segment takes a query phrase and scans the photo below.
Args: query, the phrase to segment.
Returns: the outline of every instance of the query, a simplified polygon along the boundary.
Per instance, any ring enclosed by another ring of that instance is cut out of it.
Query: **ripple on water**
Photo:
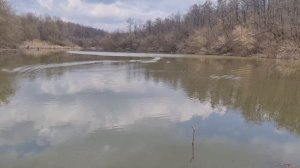
[[[5,69],[7,68],[2,69],[3,72],[12,73],[24,73],[42,70],[45,69],[55,68],[66,67],[76,66],[83,65],[97,64],[104,63],[124,63],[128,62],[143,63],[154,63],[160,60],[162,58],[158,57],[155,57],[155,58],[148,60],[130,60],[116,61],[110,60],[92,61],[74,62],[61,63],[55,64],[46,64],[30,65],[22,66],[11,69]]]
[[[225,79],[226,80],[241,80],[242,78],[243,77],[232,75],[221,75],[223,76],[217,75],[212,75],[208,78],[215,80]]]

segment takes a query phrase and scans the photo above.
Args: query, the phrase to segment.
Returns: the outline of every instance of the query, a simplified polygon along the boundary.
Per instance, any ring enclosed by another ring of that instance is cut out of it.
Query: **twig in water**
[[[193,131],[193,136],[192,145],[194,146],[195,139],[195,135],[196,129],[193,125],[192,127]]]
[[[195,156],[195,152],[194,148],[195,142],[195,138],[196,128],[193,126],[192,125],[193,133],[192,146],[192,157],[190,161],[191,162],[194,160]]]

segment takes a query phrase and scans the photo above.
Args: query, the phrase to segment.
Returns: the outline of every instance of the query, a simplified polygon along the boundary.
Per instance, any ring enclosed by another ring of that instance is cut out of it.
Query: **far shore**
[[[50,47],[46,46],[44,47],[32,47],[11,49],[0,48],[0,52],[3,51],[23,51],[28,54],[37,55],[44,54],[52,52],[67,52],[73,54],[84,54],[93,55],[104,56],[108,55],[109,56],[114,54],[112,53],[119,53],[115,56],[130,56],[128,57],[134,56],[138,56],[138,54],[144,54],[150,57],[164,57],[165,54],[167,58],[168,57],[172,57],[172,55],[176,57],[186,56],[196,58],[201,56],[208,57],[217,58],[217,57],[238,58],[251,59],[255,58],[266,59],[287,60],[297,60],[299,59],[291,58],[276,58],[268,57],[267,55],[263,54],[258,54],[246,56],[241,56],[230,54],[215,54],[199,53],[195,54],[177,53],[150,53],[144,52],[146,53],[138,52],[123,52],[103,51],[99,51],[91,49],[92,50],[86,49],[84,49],[80,47]],[[78,53],[78,52],[82,52],[83,53]]]

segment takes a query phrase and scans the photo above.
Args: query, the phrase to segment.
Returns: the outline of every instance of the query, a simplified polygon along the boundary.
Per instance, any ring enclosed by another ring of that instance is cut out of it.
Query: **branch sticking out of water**
[[[195,135],[196,129],[193,125],[192,127],[193,131],[193,136],[192,145],[194,146],[195,139]]]
[[[195,137],[196,129],[193,125],[192,127],[193,133],[192,146],[192,159],[191,157],[190,162],[192,162],[194,160],[195,156],[195,152],[194,148],[195,144]]]

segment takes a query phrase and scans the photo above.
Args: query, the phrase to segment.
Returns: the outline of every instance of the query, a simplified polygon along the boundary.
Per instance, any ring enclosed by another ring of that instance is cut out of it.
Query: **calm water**
[[[200,168],[279,168],[289,163],[298,168],[300,163],[300,62],[220,57],[190,57],[166,55],[120,54],[101,54],[91,55],[64,53],[31,56],[18,53],[0,53],[0,168]],[[194,143],[192,126],[195,128]]]

